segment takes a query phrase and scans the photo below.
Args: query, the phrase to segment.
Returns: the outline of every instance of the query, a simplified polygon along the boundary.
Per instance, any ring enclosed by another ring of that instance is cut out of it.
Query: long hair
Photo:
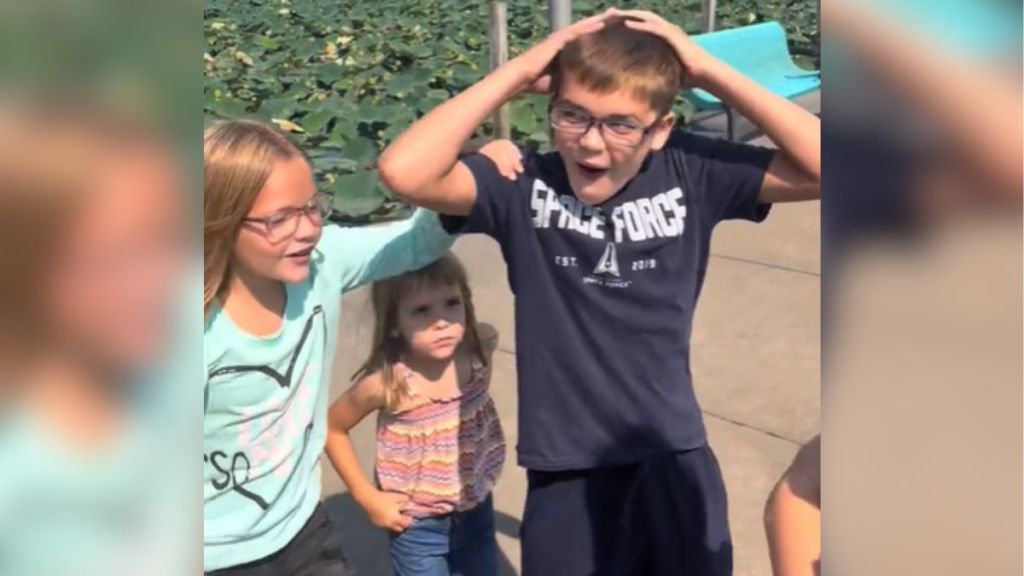
[[[395,365],[400,359],[406,345],[400,336],[395,336],[398,326],[398,312],[400,301],[411,293],[422,287],[445,286],[455,286],[460,293],[465,310],[466,327],[464,341],[470,346],[473,353],[483,362],[487,362],[476,326],[476,317],[466,270],[452,253],[448,253],[427,267],[374,283],[371,296],[375,319],[372,347],[367,359],[351,378],[355,381],[377,372],[381,373],[387,410],[394,410],[402,396],[408,395],[408,386],[403,377],[395,374]]]
[[[222,296],[230,278],[232,253],[243,222],[270,176],[275,164],[280,161],[305,156],[300,149],[274,128],[254,121],[234,120],[215,123],[204,131],[204,314],[208,314],[213,302]]]

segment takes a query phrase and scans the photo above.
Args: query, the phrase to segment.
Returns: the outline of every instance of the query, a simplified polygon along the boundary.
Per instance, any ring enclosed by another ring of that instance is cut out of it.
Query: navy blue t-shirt
[[[514,294],[519,395],[519,465],[536,470],[584,469],[634,462],[655,454],[697,448],[706,442],[704,425],[691,383],[689,343],[693,314],[707,264],[712,228],[720,220],[740,218],[761,222],[770,208],[757,202],[757,194],[774,151],[677,132],[663,150],[650,154],[637,176],[607,202],[592,207],[575,198],[559,155],[524,152],[524,173],[514,182],[502,177],[488,158],[476,154],[463,160],[476,178],[477,200],[468,218],[444,217],[445,226],[452,232],[487,234],[498,241],[507,264],[511,289]]]

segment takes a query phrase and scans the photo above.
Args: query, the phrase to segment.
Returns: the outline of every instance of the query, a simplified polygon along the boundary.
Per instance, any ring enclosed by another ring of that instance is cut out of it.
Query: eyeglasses
[[[294,207],[282,209],[263,217],[248,217],[243,219],[244,222],[256,225],[273,244],[294,236],[298,229],[299,222],[302,216],[308,217],[311,223],[317,226],[322,226],[324,221],[332,212],[333,200],[331,196],[326,194],[318,194],[303,207]]]
[[[622,147],[633,147],[639,145],[661,120],[665,115],[661,115],[653,122],[647,126],[625,119],[604,120],[596,118],[580,110],[561,105],[555,105],[550,108],[549,115],[550,121],[553,128],[567,135],[579,138],[586,134],[594,125],[598,126],[600,134],[608,145]]]

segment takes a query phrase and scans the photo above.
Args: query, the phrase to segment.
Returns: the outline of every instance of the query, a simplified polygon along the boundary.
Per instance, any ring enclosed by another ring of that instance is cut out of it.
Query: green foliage
[[[477,0],[206,0],[204,14],[205,49],[204,62],[205,115],[224,118],[250,117],[279,124],[310,154],[320,185],[335,195],[337,210],[348,218],[373,219],[395,213],[396,205],[376,179],[373,165],[378,152],[416,119],[482,77],[489,67],[488,1]],[[811,0],[719,0],[717,25],[720,29],[774,19],[784,22],[794,47],[817,47],[816,21]],[[546,4],[535,0],[508,0],[509,49],[513,56],[545,37],[548,31]],[[692,33],[699,33],[700,1],[636,1],[574,0],[574,16],[591,15],[613,4],[625,8],[652,9]],[[545,145],[548,138],[544,117],[546,103],[542,97],[532,95],[511,104],[512,140]],[[681,100],[676,112],[686,118],[690,112]]]

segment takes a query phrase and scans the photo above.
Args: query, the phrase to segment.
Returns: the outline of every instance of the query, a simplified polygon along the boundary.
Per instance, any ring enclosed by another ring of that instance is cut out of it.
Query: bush
[[[276,123],[310,154],[320,186],[334,195],[336,210],[343,219],[372,220],[390,217],[401,210],[377,181],[373,165],[379,151],[417,118],[482,77],[489,67],[488,1],[473,0],[206,0],[204,15],[206,50],[204,56],[205,115],[226,118],[248,117]],[[784,22],[796,52],[816,54],[816,19],[812,0],[724,0],[719,3],[717,24],[720,29],[772,19]],[[544,37],[548,30],[546,5],[535,0],[509,0],[508,7],[510,52],[514,55]],[[700,2],[610,2],[598,0],[575,0],[573,4],[575,16],[593,14],[613,4],[622,7],[653,9],[693,33],[699,32]],[[546,103],[541,96],[526,96],[511,104],[512,137],[517,141],[545,145],[548,133],[543,121]],[[685,118],[690,112],[681,100],[677,112]]]

